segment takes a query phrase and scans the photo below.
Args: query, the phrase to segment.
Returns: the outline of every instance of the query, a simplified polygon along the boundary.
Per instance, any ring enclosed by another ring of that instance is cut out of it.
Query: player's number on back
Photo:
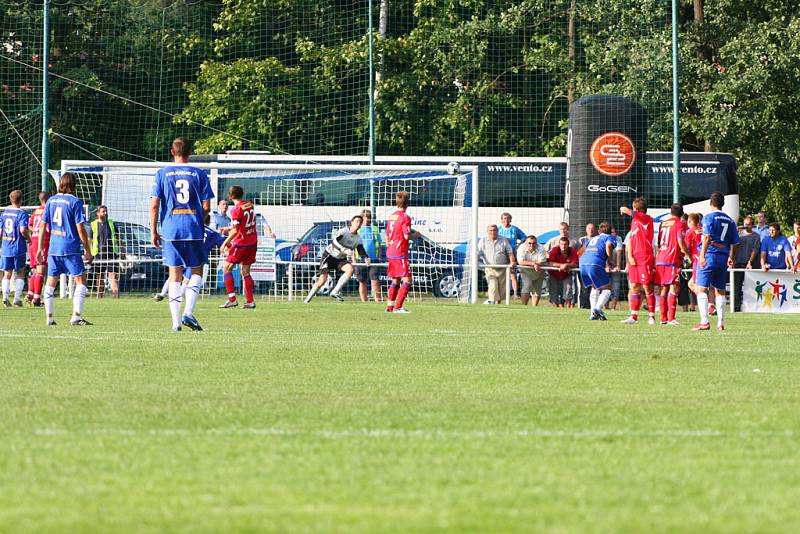
[[[180,179],[175,182],[175,190],[176,200],[181,204],[187,204],[190,199],[190,189],[188,180]]]
[[[62,215],[63,207],[59,206],[60,207],[56,207],[53,213],[53,217],[52,218],[55,225],[59,227],[62,227],[63,218]]]
[[[245,227],[247,228],[251,228],[256,225],[255,224],[255,216],[254,212],[250,211],[246,211],[243,213],[245,220]]]
[[[4,233],[10,236],[14,233],[14,222],[11,218],[6,218],[4,224]]]
[[[725,236],[727,232],[729,224],[727,223],[720,223],[722,227],[722,231],[720,236],[720,240],[723,241],[725,240]]]

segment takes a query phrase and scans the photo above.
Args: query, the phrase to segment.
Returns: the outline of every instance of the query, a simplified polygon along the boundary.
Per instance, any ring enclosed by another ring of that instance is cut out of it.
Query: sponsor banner
[[[774,272],[748,271],[744,273],[743,296],[741,311],[746,312],[777,313],[800,313],[800,273],[796,274],[789,272]]]
[[[251,267],[251,275],[253,280],[262,281],[276,281],[276,247],[274,238],[264,238],[259,241],[256,256],[256,261]]]

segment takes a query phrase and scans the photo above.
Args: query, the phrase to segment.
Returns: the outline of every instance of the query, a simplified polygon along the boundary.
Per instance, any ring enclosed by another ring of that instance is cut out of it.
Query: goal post
[[[254,203],[259,235],[259,260],[253,270],[264,297],[284,299],[296,298],[314,282],[319,258],[333,234],[365,209],[374,208],[372,227],[363,234],[371,235],[378,257],[379,286],[384,296],[386,291],[385,220],[394,209],[394,194],[404,189],[411,194],[410,214],[413,228],[423,236],[411,244],[410,261],[415,280],[411,298],[437,297],[473,303],[478,301],[478,267],[477,260],[479,175],[477,167],[450,165],[276,164],[193,162],[193,166],[208,170],[215,196],[212,212],[217,209],[216,202],[226,198],[230,185],[239,185],[245,190],[245,200]],[[98,205],[107,205],[111,219],[123,230],[120,241],[127,245],[125,255],[118,260],[124,287],[131,292],[149,293],[156,289],[165,276],[159,254],[148,244],[150,192],[156,170],[173,163],[117,161],[64,160],[59,171],[77,174],[77,194],[86,204],[91,216]],[[217,251],[213,251],[206,292],[222,289],[219,274],[221,262]],[[358,299],[358,284],[354,281],[345,286],[348,294]],[[363,259],[355,258],[356,266],[363,267]]]

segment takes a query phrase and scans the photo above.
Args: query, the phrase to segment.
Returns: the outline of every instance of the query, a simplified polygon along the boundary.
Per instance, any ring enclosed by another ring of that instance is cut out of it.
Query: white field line
[[[706,429],[675,429],[653,430],[607,429],[534,429],[509,431],[491,430],[456,431],[447,430],[399,429],[344,429],[300,430],[266,427],[257,428],[171,429],[167,428],[144,430],[116,428],[101,428],[78,430],[51,428],[32,429],[31,434],[38,436],[75,436],[88,435],[105,436],[223,436],[310,437],[314,438],[333,439],[367,438],[372,439],[460,439],[473,440],[478,439],[543,438],[591,439],[614,438],[731,438],[800,438],[800,431],[793,430],[737,431]],[[18,430],[17,434],[29,434]]]

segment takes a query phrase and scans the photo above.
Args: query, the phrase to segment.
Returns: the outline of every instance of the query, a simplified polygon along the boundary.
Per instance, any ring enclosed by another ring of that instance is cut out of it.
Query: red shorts
[[[388,277],[393,278],[401,278],[409,276],[409,265],[408,258],[388,258],[388,268],[387,273]]]
[[[225,260],[228,264],[252,265],[256,260],[257,246],[241,247],[234,246],[231,247]]]
[[[29,265],[31,268],[35,268],[39,263],[36,257],[38,246],[38,239],[34,239],[28,247]],[[47,246],[44,250],[45,254],[45,259],[43,264],[47,264]]]
[[[636,284],[648,285],[652,282],[655,269],[654,258],[647,260],[639,260],[634,258],[636,261],[636,265],[628,265],[628,275],[629,283]]]
[[[654,284],[662,286],[669,286],[678,283],[680,274],[680,267],[668,265],[657,265],[655,269]]]

